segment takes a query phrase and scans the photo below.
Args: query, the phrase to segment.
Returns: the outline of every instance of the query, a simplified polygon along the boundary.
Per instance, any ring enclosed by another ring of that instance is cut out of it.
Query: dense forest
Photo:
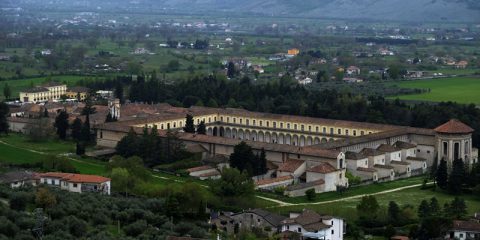
[[[436,104],[427,103],[407,104],[398,100],[388,100],[379,96],[366,96],[329,90],[323,90],[309,89],[299,85],[288,76],[263,84],[256,83],[247,77],[236,80],[227,80],[218,76],[195,77],[188,80],[167,84],[163,81],[157,79],[154,73],[147,79],[140,77],[134,81],[129,77],[119,77],[115,80],[93,82],[85,84],[94,89],[107,88],[113,88],[122,101],[126,98],[134,102],[145,102],[149,103],[166,102],[174,106],[189,107],[195,105],[213,107],[224,107],[243,108],[248,110],[283,114],[287,114],[365,122],[380,123],[429,128],[434,128],[455,117],[475,129],[480,129],[480,110],[473,104],[467,105],[450,102],[444,102]],[[475,147],[480,145],[480,135],[478,131],[473,134],[473,140]],[[123,95],[128,92],[128,97]]]

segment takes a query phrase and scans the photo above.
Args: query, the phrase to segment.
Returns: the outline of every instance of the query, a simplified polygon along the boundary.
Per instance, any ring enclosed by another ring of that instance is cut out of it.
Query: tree
[[[229,63],[228,61],[227,70],[227,77],[229,78],[233,78],[236,74],[235,65],[234,63],[230,61]]]
[[[249,204],[246,203],[254,201],[254,186],[253,181],[246,172],[241,173],[238,169],[232,168],[227,168],[222,171],[220,179],[213,182],[211,187],[214,193],[224,202],[225,206],[232,206],[241,207]]]
[[[80,141],[81,140],[81,136],[82,124],[81,120],[77,117],[73,122],[71,126],[71,134],[72,138],[76,141]]]
[[[360,218],[369,219],[375,219],[377,218],[380,207],[377,200],[374,196],[369,195],[367,196],[362,197],[361,201],[356,207],[358,215]]]
[[[35,119],[28,123],[27,123],[25,128],[28,135],[29,140],[34,142],[38,142],[43,141],[48,138],[52,136],[54,132],[53,126],[48,118],[41,118],[39,119]]]
[[[440,216],[441,212],[441,209],[438,200],[434,197],[433,196],[430,200],[429,209],[430,207],[430,212],[432,216]]]
[[[189,114],[187,114],[186,117],[186,122],[184,128],[183,128],[185,132],[190,133],[195,133],[195,128],[194,123],[193,116]]]
[[[390,224],[394,224],[399,222],[400,218],[400,209],[398,205],[395,201],[390,201],[388,207],[388,220]]]
[[[124,89],[123,84],[119,81],[117,81],[115,87],[115,97],[119,99],[121,104],[123,104],[125,100],[124,97]]]
[[[448,179],[448,191],[452,194],[459,194],[462,192],[462,188],[464,181],[465,176],[466,176],[464,163],[462,159],[455,159],[453,162],[452,170]]]
[[[126,157],[130,157],[135,155],[138,148],[139,140],[139,139],[133,128],[131,128],[128,134],[120,140],[117,144],[116,148],[116,152],[121,156]]]
[[[437,169],[436,174],[436,180],[437,184],[440,188],[445,189],[447,186],[448,176],[447,163],[443,158],[440,162],[440,164]]]
[[[9,125],[7,120],[7,116],[9,113],[9,109],[8,105],[4,102],[0,102],[0,134],[3,133],[8,134],[9,129]]]
[[[54,206],[57,202],[56,196],[52,193],[46,188],[39,188],[36,193],[35,200],[36,206],[39,207],[46,209]]]
[[[6,99],[10,99],[11,95],[11,89],[9,85],[7,84],[9,83],[5,83],[3,90],[3,94],[5,98]]]
[[[316,196],[315,189],[312,188],[312,189],[307,190],[305,193],[308,201],[312,201],[314,200]]]
[[[69,123],[68,120],[69,116],[67,112],[64,110],[62,110],[57,116],[55,119],[54,127],[56,128],[56,132],[60,139],[65,140],[67,135],[67,131],[69,127]]]
[[[464,199],[463,199],[456,197],[449,203],[445,204],[444,209],[446,216],[453,219],[463,219],[467,214],[467,207],[465,202]]]
[[[81,156],[85,154],[85,143],[80,141],[79,141],[77,142],[76,143],[76,155]]]
[[[427,218],[427,217],[431,216],[431,211],[429,203],[425,200],[423,200],[420,204],[418,208],[418,217],[421,219]]]
[[[199,134],[206,135],[206,126],[204,121],[202,121],[198,124],[197,129],[197,133]]]
[[[110,176],[112,180],[112,190],[113,190],[117,192],[123,192],[127,197],[129,190],[134,184],[134,183],[131,179],[130,175],[127,169],[123,168],[115,168],[111,170]]]
[[[19,211],[24,211],[28,202],[29,196],[27,193],[22,192],[18,192],[18,193],[13,194],[10,198],[9,204],[11,209]]]
[[[230,166],[237,169],[242,172],[245,171],[251,176],[254,174],[254,165],[253,165],[256,159],[256,157],[253,153],[252,148],[243,141],[242,142],[234,147],[234,151],[233,152],[230,156]]]
[[[266,153],[264,148],[262,148],[259,156],[258,157],[258,161],[257,159],[258,164],[258,168],[257,173],[258,175],[262,175],[266,173],[267,173],[268,169],[267,168],[267,164]]]

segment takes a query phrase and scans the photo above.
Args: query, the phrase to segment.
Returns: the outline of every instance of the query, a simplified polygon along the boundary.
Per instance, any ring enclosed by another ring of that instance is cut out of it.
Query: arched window
[[[448,143],[447,142],[443,142],[443,153],[444,155],[448,155]]]
[[[456,142],[454,144],[454,160],[456,160],[460,158],[460,143]]]

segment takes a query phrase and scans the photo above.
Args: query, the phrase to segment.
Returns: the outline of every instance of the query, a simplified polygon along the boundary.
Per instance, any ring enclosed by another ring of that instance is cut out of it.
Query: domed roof
[[[474,129],[473,129],[467,125],[456,119],[453,119],[443,124],[434,129],[437,133],[457,134],[466,134],[474,132]]]

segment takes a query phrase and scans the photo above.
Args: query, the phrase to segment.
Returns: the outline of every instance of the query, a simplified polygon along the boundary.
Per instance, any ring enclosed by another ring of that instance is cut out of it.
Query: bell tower
[[[443,159],[447,161],[448,168],[451,168],[453,161],[457,159],[461,159],[464,161],[465,165],[470,167],[474,162],[478,156],[473,156],[472,139],[472,134],[475,130],[467,125],[456,119],[452,119],[446,123],[441,125],[434,129],[436,133],[435,137],[436,139],[437,152],[437,156],[439,161]]]

